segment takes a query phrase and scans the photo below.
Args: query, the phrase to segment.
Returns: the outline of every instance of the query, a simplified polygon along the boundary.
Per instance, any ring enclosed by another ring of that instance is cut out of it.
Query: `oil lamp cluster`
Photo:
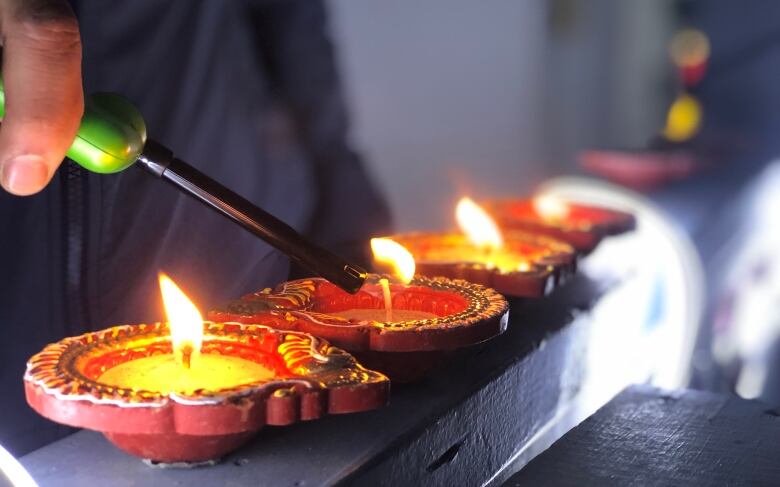
[[[576,205],[559,200],[538,198],[527,203],[536,209],[538,224],[549,228],[551,232],[500,227],[491,215],[470,199],[464,198],[458,203],[455,213],[460,233],[411,233],[372,239],[371,244],[376,266],[388,272],[369,279],[358,294],[351,295],[322,279],[308,279],[291,282],[250,294],[210,312],[210,320],[249,323],[270,323],[274,328],[307,332],[324,338],[354,355],[363,364],[387,374],[394,382],[411,382],[424,376],[458,350],[491,339],[506,330],[509,304],[501,294],[530,298],[542,297],[575,273],[579,251],[572,242],[551,237],[553,230],[575,226],[579,231],[598,233],[599,239],[608,233],[618,233],[633,227],[633,218],[626,214]],[[572,215],[577,215],[576,224],[568,222]]]
[[[52,343],[30,359],[24,379],[28,403],[43,416],[68,425],[100,431],[119,448],[144,459],[168,463],[213,461],[244,444],[266,425],[284,425],[334,414],[368,411],[388,402],[389,380],[406,383],[423,377],[458,351],[500,335],[507,329],[509,304],[502,294],[536,299],[547,294],[576,271],[577,257],[591,251],[603,237],[628,231],[635,225],[632,215],[546,199],[486,202],[486,211],[466,197],[455,208],[459,232],[402,234],[370,241],[376,265],[387,273],[370,275],[358,292],[351,294],[322,278],[301,279],[255,292],[210,311],[205,323],[196,307],[169,277],[160,274],[160,286],[169,322],[115,327]]]

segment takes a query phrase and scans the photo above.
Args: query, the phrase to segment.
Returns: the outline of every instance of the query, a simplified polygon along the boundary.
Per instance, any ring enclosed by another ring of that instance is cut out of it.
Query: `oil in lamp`
[[[390,383],[384,375],[364,368],[350,355],[320,339],[301,332],[280,332],[260,323],[252,325],[204,322],[195,306],[167,276],[160,275],[160,283],[169,323],[124,325],[65,339],[47,346],[29,360],[24,379],[27,400],[31,407],[47,418],[67,425],[100,431],[114,444],[130,454],[155,462],[191,464],[216,460],[245,443],[265,425],[285,425],[326,415],[370,410],[386,404]]]
[[[588,254],[597,246],[604,237],[617,235],[631,231],[636,227],[635,217],[631,214],[610,209],[569,202],[552,195],[539,195],[530,199],[513,199],[488,201],[484,203],[486,209],[504,229],[534,232],[570,243],[581,254]]]
[[[373,239],[372,246],[376,261],[390,265],[395,277],[371,275],[360,291],[353,296],[320,278],[304,279],[284,283],[273,290],[267,289],[246,296],[209,313],[212,319],[237,321],[245,323],[267,323],[279,329],[301,331],[322,337],[352,353],[364,364],[389,375],[394,382],[409,382],[423,377],[458,349],[485,341],[505,331],[508,318],[508,302],[493,289],[461,280],[436,277],[414,276],[415,263],[410,253],[395,242],[385,239]]]
[[[542,297],[563,282],[576,271],[576,256],[573,248],[567,244],[547,237],[519,231],[502,232],[490,216],[469,198],[461,198],[456,207],[456,218],[462,233],[411,233],[396,235],[389,238],[408,249],[414,257],[419,274],[430,276],[442,276],[463,279],[493,288],[506,295],[525,297]]]

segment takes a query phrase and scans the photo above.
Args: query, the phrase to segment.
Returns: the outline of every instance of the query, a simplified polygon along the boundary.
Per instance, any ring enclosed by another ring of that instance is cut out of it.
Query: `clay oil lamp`
[[[48,346],[29,360],[24,380],[27,400],[31,407],[47,418],[67,425],[100,431],[113,443],[126,452],[152,462],[193,464],[213,462],[246,442],[265,425],[284,425],[332,414],[370,410],[386,404],[390,383],[385,375],[362,368],[350,355],[320,339],[301,332],[281,332],[263,325],[203,322],[197,309],[170,279],[161,275],[160,282],[169,323],[162,323],[119,326],[66,339]]]
[[[544,296],[576,272],[576,254],[570,245],[547,237],[519,231],[502,232],[490,216],[469,198],[461,198],[456,207],[456,219],[462,233],[408,233],[389,237],[410,251],[417,264],[418,273],[427,276],[441,276],[463,279],[495,289],[504,295],[534,298]]]
[[[622,234],[636,229],[636,218],[631,214],[615,210],[565,201],[553,195],[540,195],[530,199],[514,199],[489,201],[484,203],[485,208],[497,221],[501,227],[507,230],[517,230],[533,232],[549,236],[569,243],[581,254],[587,254],[594,250],[604,237]]]
[[[366,366],[381,371],[397,382],[410,382],[424,377],[456,350],[485,341],[505,331],[508,318],[508,305],[506,300],[494,290],[461,280],[414,276],[415,263],[411,255],[395,242],[385,239],[373,239],[372,246],[376,260],[392,265],[394,277],[371,275],[358,293],[348,294],[325,280],[317,278],[296,280],[246,296],[210,313],[211,319],[232,320],[247,323],[269,323],[280,329],[301,331],[322,337],[353,354]]]

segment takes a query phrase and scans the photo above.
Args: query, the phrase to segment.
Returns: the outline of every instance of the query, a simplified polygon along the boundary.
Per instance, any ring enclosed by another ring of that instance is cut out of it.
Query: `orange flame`
[[[503,237],[497,225],[491,217],[478,205],[468,197],[463,197],[459,201],[456,207],[456,219],[459,226],[471,243],[480,248],[493,251],[503,247]]]
[[[176,360],[187,369],[198,360],[203,339],[203,319],[197,308],[177,285],[165,273],[159,273],[159,282],[164,306],[170,329],[172,346]]]
[[[416,266],[413,256],[405,247],[389,238],[371,238],[371,247],[375,261],[381,264],[387,265],[392,268],[392,273],[405,284],[409,283],[414,276]]]

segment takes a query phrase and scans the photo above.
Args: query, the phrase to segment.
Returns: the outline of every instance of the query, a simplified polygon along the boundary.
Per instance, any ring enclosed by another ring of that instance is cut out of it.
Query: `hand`
[[[2,69],[6,101],[5,114],[0,131],[0,183],[8,191],[17,195],[30,195],[43,189],[50,180],[76,135],[83,111],[83,92],[81,74],[81,45],[78,24],[67,0],[0,0],[0,34],[3,43]]]

